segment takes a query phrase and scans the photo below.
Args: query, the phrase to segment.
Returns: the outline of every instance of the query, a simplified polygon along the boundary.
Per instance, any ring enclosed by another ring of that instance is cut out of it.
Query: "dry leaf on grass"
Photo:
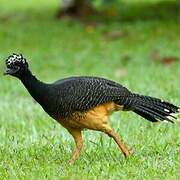
[[[107,40],[116,40],[120,39],[126,35],[126,33],[122,31],[118,30],[114,31],[112,31],[104,33],[104,38]]]
[[[160,52],[157,50],[153,50],[150,55],[151,60],[159,62],[162,64],[166,65],[170,65],[180,60],[180,58],[176,56],[170,55],[172,56],[161,56]]]
[[[116,69],[115,74],[115,75],[117,78],[122,77],[124,77],[128,75],[128,70],[125,68],[118,68],[120,69]]]
[[[179,57],[171,56],[164,56],[166,57],[162,57],[160,61],[161,61],[162,65],[163,64],[169,65],[174,63],[180,60]]]

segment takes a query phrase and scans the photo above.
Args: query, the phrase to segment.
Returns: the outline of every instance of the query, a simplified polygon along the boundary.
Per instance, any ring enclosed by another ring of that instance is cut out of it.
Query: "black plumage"
[[[126,88],[112,81],[103,78],[93,77],[87,77],[80,76],[82,77],[72,77],[64,79],[57,81],[53,84],[52,88],[56,89],[59,95],[58,99],[59,97],[58,105],[62,115],[66,112],[67,113],[71,113],[75,111],[86,111],[100,104],[101,104],[112,101],[116,101],[131,94]]]
[[[103,78],[83,76],[71,77],[59,80],[51,84],[44,83],[38,80],[30,71],[26,59],[21,55],[13,54],[7,58],[6,63],[7,68],[5,74],[9,74],[20,79],[33,98],[39,103],[48,114],[59,122],[71,133],[75,140],[77,148],[75,150],[71,162],[74,162],[77,158],[82,146],[81,130],[87,128],[102,131],[109,135],[111,138],[112,136],[126,157],[127,157],[129,153],[122,144],[117,136],[107,124],[107,118],[110,111],[122,110],[127,111],[132,111],[148,120],[153,122],[162,121],[166,121],[173,122],[177,120],[174,115],[179,113],[180,109],[176,106],[172,104],[153,97],[139,95],[131,92],[128,89],[117,83]]]
[[[104,79],[105,78],[82,76],[78,77],[71,77],[59,80],[51,84],[47,84],[43,83],[36,79],[36,77],[32,75],[30,71],[28,71],[30,77],[26,79],[22,78],[22,81],[29,90],[30,86],[30,93],[41,105],[44,109],[50,116],[59,118],[63,118],[77,111],[87,111],[100,104],[106,103],[112,101],[120,105],[124,105],[124,110],[131,110],[136,113],[140,115],[146,119],[154,122],[166,120],[172,122],[171,117],[174,117],[170,113],[177,113],[179,108],[171,104],[163,101],[159,99],[140,95],[132,93],[126,88],[119,84],[110,80]],[[41,96],[35,93],[37,87],[40,91]],[[38,83],[38,86],[32,88],[35,83]],[[44,95],[43,90],[45,93]]]

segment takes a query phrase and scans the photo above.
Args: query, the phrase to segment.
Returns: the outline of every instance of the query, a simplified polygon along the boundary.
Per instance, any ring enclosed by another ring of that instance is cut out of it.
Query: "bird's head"
[[[22,75],[26,72],[28,71],[28,64],[26,60],[22,55],[23,54],[16,54],[14,53],[8,57],[5,62],[6,66],[6,71],[5,69],[4,75],[11,75],[16,77],[20,77]]]

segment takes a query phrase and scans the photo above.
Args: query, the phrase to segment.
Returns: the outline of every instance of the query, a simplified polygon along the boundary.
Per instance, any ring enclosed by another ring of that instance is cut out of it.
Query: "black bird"
[[[126,158],[130,154],[121,142],[117,135],[108,124],[108,117],[112,112],[121,110],[124,111],[132,111],[148,120],[152,122],[164,121],[165,122],[173,122],[179,120],[174,116],[180,113],[180,108],[172,104],[157,98],[135,94],[129,91],[128,89],[117,83],[103,78],[82,76],[76,77],[71,77],[56,81],[55,83],[49,84],[39,81],[30,71],[27,61],[22,55],[12,54],[6,60],[6,71],[3,73],[19,78],[31,95],[42,107],[47,113],[69,131],[69,132],[73,137],[75,141],[76,147],[72,155],[70,162],[71,164],[75,162],[79,155],[83,144],[83,140],[81,134],[82,130],[87,129],[101,131],[113,138]]]

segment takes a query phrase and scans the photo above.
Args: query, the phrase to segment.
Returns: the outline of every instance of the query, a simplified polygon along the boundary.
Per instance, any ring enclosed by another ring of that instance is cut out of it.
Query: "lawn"
[[[108,179],[180,179],[180,125],[163,123],[159,124],[153,124],[147,121],[131,112],[116,113],[111,116],[110,123],[113,128],[119,135],[132,154],[129,159],[125,160],[115,143],[104,134],[93,131],[86,131],[82,134],[85,140],[83,151],[80,157],[72,167],[68,164],[74,145],[73,141],[67,131],[47,115],[33,100],[19,81],[11,77],[2,76],[5,58],[12,52],[20,52],[26,57],[34,74],[40,79],[46,82],[52,82],[58,79],[74,75],[87,75],[100,76],[114,80],[122,84],[134,92],[159,97],[180,105],[179,77],[180,73],[180,28],[179,24],[180,12],[176,8],[175,0],[169,4],[163,1],[159,4],[154,0],[150,2],[137,0],[133,3],[123,1],[124,5],[120,14],[120,18],[105,19],[100,17],[97,23],[88,22],[84,23],[68,19],[58,20],[54,18],[58,5],[58,1],[23,1],[10,1],[0,0],[0,67],[1,71],[0,110],[0,179]]]

